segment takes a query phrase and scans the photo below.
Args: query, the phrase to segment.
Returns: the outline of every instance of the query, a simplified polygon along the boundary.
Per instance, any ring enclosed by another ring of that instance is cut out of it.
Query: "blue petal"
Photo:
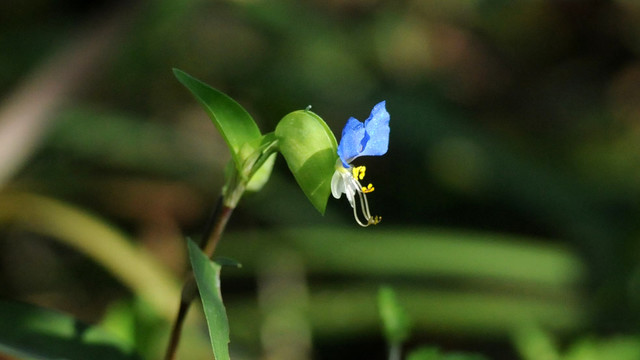
[[[337,152],[345,168],[348,168],[351,161],[360,154],[363,149],[362,141],[365,136],[365,127],[363,123],[352,117],[348,119],[348,120],[342,132],[342,136],[338,148]]]
[[[387,152],[388,148],[390,128],[389,126],[390,116],[385,107],[386,103],[384,100],[373,107],[371,114],[364,124],[365,130],[365,137],[368,141],[363,144],[363,149],[359,155],[362,156],[378,156],[383,155]]]
[[[338,154],[345,168],[349,168],[349,163],[359,156],[377,156],[384,155],[388,149],[389,135],[390,131],[389,124],[390,116],[385,107],[386,102],[383,101],[374,106],[368,119],[363,123],[352,117],[347,122],[343,130],[342,135],[338,149]]]

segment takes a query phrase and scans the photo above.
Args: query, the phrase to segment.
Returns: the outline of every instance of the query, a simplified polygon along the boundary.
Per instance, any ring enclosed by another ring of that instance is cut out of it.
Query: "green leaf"
[[[275,133],[279,143],[279,148],[296,180],[309,200],[318,211],[323,214],[326,208],[326,204],[331,191],[330,184],[337,159],[337,143],[335,137],[326,124],[319,116],[308,110],[294,111],[286,116],[277,125]]]
[[[232,156],[238,169],[241,169],[244,161],[240,153],[243,145],[261,137],[260,131],[254,120],[244,108],[228,96],[184,72],[178,69],[173,69],[174,74],[179,81],[191,91],[198,101],[202,104],[212,121],[227,143],[231,151]]]
[[[410,324],[408,316],[406,312],[398,302],[394,291],[388,287],[383,287],[379,289],[378,298],[378,304],[380,315],[382,321],[384,333],[387,340],[391,345],[399,345],[408,338],[410,331]]]
[[[229,352],[228,347],[229,341],[229,330],[228,321],[225,308],[223,304],[220,288],[220,273],[221,265],[211,261],[207,257],[192,240],[188,239],[188,251],[194,274],[198,287],[208,327],[214,355],[216,360],[229,360]]]
[[[69,316],[61,313],[28,304],[4,301],[0,301],[0,352],[14,356],[42,359],[99,360],[139,359],[131,347],[98,327],[84,324]]]

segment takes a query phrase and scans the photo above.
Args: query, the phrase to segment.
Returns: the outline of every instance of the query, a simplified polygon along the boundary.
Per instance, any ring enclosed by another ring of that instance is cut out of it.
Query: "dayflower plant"
[[[176,318],[172,328],[165,359],[174,360],[182,328],[190,304],[199,294],[205,311],[213,352],[217,360],[229,360],[229,326],[219,288],[221,263],[210,261],[231,214],[245,191],[259,191],[269,178],[276,154],[281,153],[298,184],[312,204],[320,213],[324,214],[330,192],[337,199],[344,193],[353,209],[356,222],[364,227],[381,222],[379,216],[371,216],[366,194],[374,190],[373,185],[362,186],[360,182],[364,177],[366,168],[362,166],[351,166],[352,161],[361,156],[380,156],[387,152],[389,137],[389,116],[383,101],[375,105],[368,119],[363,123],[352,117],[348,120],[339,143],[325,122],[308,108],[304,110],[293,111],[282,118],[273,132],[262,133],[251,116],[242,106],[226,95],[180,70],[174,68],[174,73],[179,81],[188,88],[201,104],[228,145],[232,158],[225,172],[226,181],[220,198],[215,207],[199,245],[189,239],[188,246],[194,276],[185,281]],[[364,218],[363,222],[358,214],[358,208]],[[356,194],[360,203],[356,207]]]
[[[345,194],[354,212],[354,216],[358,224],[364,227],[377,224],[382,219],[378,216],[371,216],[366,195],[375,190],[371,183],[364,187],[360,182],[365,176],[366,166],[351,166],[352,161],[361,156],[380,156],[385,154],[388,149],[389,136],[390,130],[389,126],[390,116],[385,107],[385,100],[374,106],[369,117],[363,123],[353,117],[349,118],[343,130],[341,139],[336,152],[340,158],[336,161],[335,170],[331,182],[331,191],[333,196],[338,199]],[[359,201],[359,206],[364,218],[364,222],[359,218],[356,202],[356,194]]]

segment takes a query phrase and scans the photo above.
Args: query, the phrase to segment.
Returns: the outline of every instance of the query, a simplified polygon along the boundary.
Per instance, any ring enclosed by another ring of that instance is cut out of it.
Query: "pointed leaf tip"
[[[242,166],[243,160],[240,153],[243,145],[261,137],[260,131],[256,123],[247,111],[239,104],[227,95],[215,89],[181,70],[174,68],[173,72],[176,77],[196,98],[202,105],[214,124],[225,140],[230,149],[233,159],[239,169]]]

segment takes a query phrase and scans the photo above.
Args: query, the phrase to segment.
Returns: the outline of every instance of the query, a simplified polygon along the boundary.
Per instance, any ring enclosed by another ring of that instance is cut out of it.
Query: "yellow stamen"
[[[354,167],[352,168],[353,176],[356,179],[361,180],[364,178],[366,170],[366,167],[364,166],[357,166],[359,167]]]
[[[364,185],[361,189],[363,193],[370,193],[374,191],[375,189],[371,183],[369,183],[368,186],[364,187]]]

